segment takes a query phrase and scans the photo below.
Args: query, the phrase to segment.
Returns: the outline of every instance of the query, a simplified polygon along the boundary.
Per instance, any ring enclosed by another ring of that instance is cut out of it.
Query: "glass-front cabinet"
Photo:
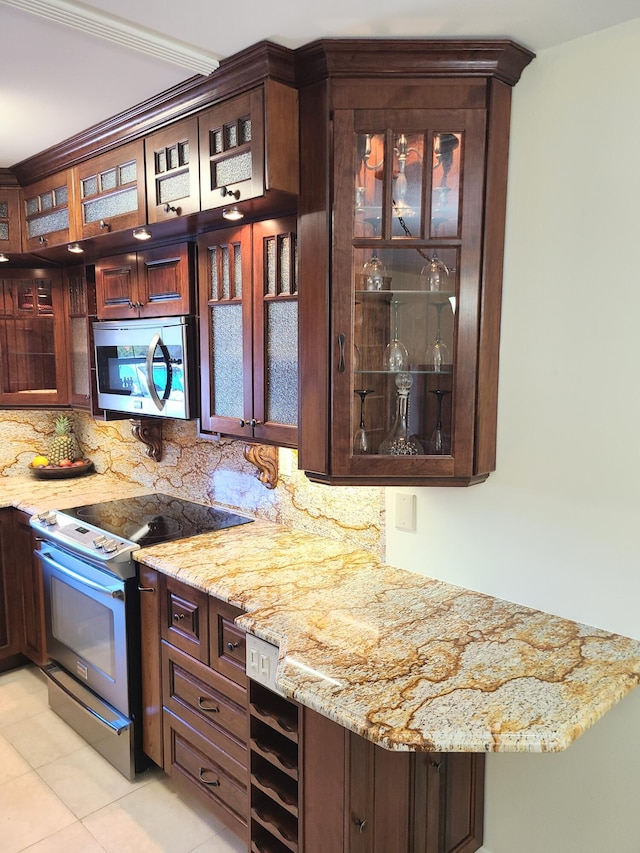
[[[348,379],[350,395],[336,396],[335,421],[352,425],[342,436],[334,435],[337,448],[341,446],[353,474],[389,469],[389,456],[398,475],[415,471],[416,459],[435,476],[452,476],[455,453],[465,453],[465,423],[461,413],[473,407],[473,384],[459,367],[460,353],[470,354],[477,345],[475,338],[477,301],[475,285],[480,259],[478,244],[470,238],[482,216],[482,196],[478,177],[483,148],[484,116],[475,112],[455,111],[445,115],[419,110],[396,114],[392,111],[341,112],[335,118],[336,145],[351,148],[351,163],[345,162],[344,186],[350,187],[353,204],[343,203],[336,211],[336,235],[349,234],[349,302],[338,292],[335,308],[351,321],[338,330],[339,362],[336,380],[343,385]],[[346,264],[335,272],[346,277]]]
[[[301,113],[302,188],[300,203],[300,277],[306,284],[301,297],[301,426],[300,465],[311,480],[327,483],[465,485],[483,481],[494,467],[502,260],[503,251],[510,88],[531,55],[509,42],[491,42],[495,67],[482,66],[476,48],[460,43],[380,41],[375,49],[362,42],[351,43],[357,75],[343,43],[330,40],[309,50],[309,79],[302,72]],[[313,79],[323,51],[332,81]],[[509,73],[496,69],[508,59]],[[331,133],[323,133],[324,121],[330,122]],[[451,70],[455,53],[456,76]]]
[[[212,232],[199,237],[201,376],[201,431],[294,447],[297,442],[298,403],[298,299],[296,217],[285,217]]]
[[[53,269],[0,269],[0,405],[25,407],[68,404],[67,363],[64,347],[64,305],[60,271]]]
[[[81,164],[74,169],[76,229],[77,239],[84,239],[111,232],[135,227],[144,223],[146,215],[145,193],[144,144],[142,140],[122,146]]]

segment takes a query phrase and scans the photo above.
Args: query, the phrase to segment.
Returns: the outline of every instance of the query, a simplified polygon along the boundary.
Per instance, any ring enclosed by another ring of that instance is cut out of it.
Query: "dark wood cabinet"
[[[46,647],[44,594],[41,563],[33,554],[36,549],[35,536],[29,523],[30,515],[14,509],[13,514],[14,538],[14,556],[15,568],[21,581],[22,609],[22,653],[40,667],[48,661]]]
[[[324,483],[466,485],[483,481],[495,467],[496,421],[501,284],[511,88],[533,55],[511,42],[472,42],[348,42],[327,40],[299,50],[302,160],[299,217],[300,279],[308,283],[300,295],[301,466],[312,480]],[[353,441],[362,420],[368,441]]]
[[[98,319],[130,319],[140,317],[156,317],[185,315],[190,313],[192,292],[194,283],[193,246],[186,242],[100,259],[95,266],[97,313]]]
[[[294,217],[285,217],[203,234],[199,239],[200,350],[201,356],[201,432],[220,433],[245,439],[288,446],[297,445],[298,395],[298,293],[296,221]]]
[[[162,586],[157,572],[141,562],[139,569],[141,644],[142,737],[143,752],[158,766],[163,767],[162,701],[160,639]]]
[[[9,254],[20,253],[22,246],[20,209],[20,190],[18,186],[2,187],[2,178],[0,174],[0,253]]]
[[[65,318],[61,274],[59,270],[3,269],[0,274],[0,405],[29,407],[33,406],[64,405],[68,404],[68,387],[67,354],[65,350]]]
[[[22,618],[21,595],[18,572],[16,571],[15,542],[13,515],[13,509],[0,509],[0,670],[10,668],[19,662],[22,643]]]
[[[88,160],[73,168],[75,239],[81,240],[146,224],[144,144],[141,139]]]
[[[232,621],[241,611],[171,577],[154,578],[148,574],[141,575],[141,582],[160,590],[159,618],[161,643],[161,670],[162,722],[163,745],[162,764],[166,772],[186,791],[212,809],[213,813],[242,838],[248,838],[249,787],[248,770],[247,680],[244,671],[244,634]],[[143,695],[149,739],[155,742],[158,730],[158,716],[149,710],[156,702],[145,700]],[[143,686],[156,670],[155,657],[148,663],[143,658]],[[152,634],[149,610],[145,633],[150,638]],[[144,672],[145,665],[149,671],[148,677]]]
[[[96,319],[96,306],[94,276],[94,269],[91,265],[88,269],[81,265],[74,267],[68,267],[62,271],[66,324],[67,354],[69,382],[69,404],[75,408],[90,409],[94,415],[100,412],[95,405],[96,391],[95,359],[93,348],[92,322]]]
[[[395,752],[384,750],[308,709],[304,709],[302,761],[302,781],[304,793],[304,853],[387,853],[392,850],[413,853],[472,853],[481,847],[483,829],[484,755]]]
[[[74,190],[71,170],[67,170],[43,179],[22,189],[21,194],[23,210],[23,236],[22,245],[24,251],[32,252],[63,244],[75,239],[75,224],[72,220],[71,212],[73,208]]]
[[[200,208],[200,189],[198,119],[194,117],[173,124],[145,138],[146,172],[146,187],[148,218],[150,224],[197,212]]]
[[[298,160],[298,105],[296,89],[268,79],[263,85],[221,103],[198,115],[201,186],[201,210],[231,206],[238,202],[257,198],[269,192],[280,192],[296,197],[299,187]]]

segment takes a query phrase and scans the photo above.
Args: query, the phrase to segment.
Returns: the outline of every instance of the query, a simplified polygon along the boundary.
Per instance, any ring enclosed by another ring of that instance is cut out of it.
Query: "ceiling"
[[[82,4],[73,0],[0,0],[0,39],[3,62],[0,89],[0,168],[7,168],[198,73],[208,73],[216,68],[217,61],[266,38],[292,49],[320,37],[509,37],[536,52],[638,17],[638,0],[392,0],[350,4],[340,0],[325,0],[322,5],[289,0],[244,0],[238,7],[199,0],[91,0]]]

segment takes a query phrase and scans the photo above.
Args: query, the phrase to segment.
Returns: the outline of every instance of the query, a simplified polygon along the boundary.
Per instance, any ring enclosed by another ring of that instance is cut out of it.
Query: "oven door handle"
[[[170,393],[172,382],[172,371],[169,352],[163,341],[157,332],[150,342],[146,358],[146,362],[147,382],[150,395],[157,409],[161,411],[164,407],[166,401]],[[167,374],[167,379],[162,399],[160,398],[156,390],[153,375],[153,363],[155,350],[159,347],[162,353],[166,368]]]
[[[35,550],[34,555],[41,560],[50,564],[60,573],[70,578],[83,585],[114,599],[124,600],[124,591],[120,586],[114,587],[110,587],[99,584],[68,568],[52,558],[48,552]]]

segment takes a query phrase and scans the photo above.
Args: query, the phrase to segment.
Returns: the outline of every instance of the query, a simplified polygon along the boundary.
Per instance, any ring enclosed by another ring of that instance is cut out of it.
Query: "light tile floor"
[[[140,853],[244,853],[246,846],[217,819],[177,791],[169,778],[156,768],[145,771],[132,784],[97,753],[48,707],[45,677],[36,667],[29,666],[0,674],[0,850],[4,853],[16,853],[27,850],[31,853]]]

